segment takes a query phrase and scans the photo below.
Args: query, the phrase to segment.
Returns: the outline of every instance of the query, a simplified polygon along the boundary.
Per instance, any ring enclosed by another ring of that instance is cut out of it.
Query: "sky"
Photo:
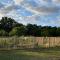
[[[0,0],[0,19],[5,16],[10,17],[16,20],[17,22],[25,24],[25,25],[29,23],[34,24],[45,26],[48,26],[46,25],[51,26],[59,26],[60,28],[60,0]]]

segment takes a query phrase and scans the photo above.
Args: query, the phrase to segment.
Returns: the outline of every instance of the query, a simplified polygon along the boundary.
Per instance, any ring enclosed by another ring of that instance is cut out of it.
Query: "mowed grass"
[[[3,51],[0,51],[0,60],[60,60],[60,51],[56,50],[58,51],[51,51],[53,50],[45,51],[47,50],[43,51],[34,51],[30,50],[32,51],[26,50],[7,50]]]

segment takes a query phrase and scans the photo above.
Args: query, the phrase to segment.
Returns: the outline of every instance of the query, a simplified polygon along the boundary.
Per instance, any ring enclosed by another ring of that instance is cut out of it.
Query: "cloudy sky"
[[[0,20],[3,16],[7,16],[13,18],[17,21],[24,24],[31,23],[32,24],[36,24],[44,26],[46,25],[51,26],[60,26],[60,0],[0,0]]]

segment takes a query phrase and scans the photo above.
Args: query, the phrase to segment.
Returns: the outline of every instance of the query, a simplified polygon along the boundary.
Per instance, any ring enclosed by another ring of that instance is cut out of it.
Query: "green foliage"
[[[7,32],[4,30],[0,30],[0,36],[8,36],[8,32]]]
[[[23,27],[25,26],[20,26],[22,27],[14,27],[10,33],[9,32],[9,36],[19,36],[24,35],[25,28]]]
[[[60,37],[60,27],[58,28],[57,29],[56,33],[58,37],[59,35]]]
[[[42,36],[46,37],[46,36],[50,37],[55,36],[53,37],[57,36],[60,36],[60,27],[56,27],[46,26],[39,26],[35,24],[27,24],[26,26],[22,24],[15,21],[14,19],[6,17],[2,17],[2,19],[0,21],[0,36],[40,36],[38,37]],[[8,33],[9,33],[9,34],[8,35]]]
[[[9,36],[13,36],[17,35],[17,27],[16,27],[11,30],[13,31],[10,31]]]
[[[5,17],[2,17],[1,21],[0,19],[0,28],[4,29],[5,31],[10,32],[12,29],[13,28],[16,26],[17,26],[21,25],[18,23],[13,19]]]
[[[26,29],[26,35],[28,35],[37,36],[38,30],[38,26],[35,24],[31,25],[33,24],[27,24]]]

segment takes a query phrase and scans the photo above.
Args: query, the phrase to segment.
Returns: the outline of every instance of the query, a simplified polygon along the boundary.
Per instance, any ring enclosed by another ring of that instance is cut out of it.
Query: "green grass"
[[[48,50],[42,51],[35,51],[23,50],[7,50],[3,51],[0,51],[0,60],[60,60],[60,51],[56,50],[58,51],[51,51],[53,50],[46,51]]]

